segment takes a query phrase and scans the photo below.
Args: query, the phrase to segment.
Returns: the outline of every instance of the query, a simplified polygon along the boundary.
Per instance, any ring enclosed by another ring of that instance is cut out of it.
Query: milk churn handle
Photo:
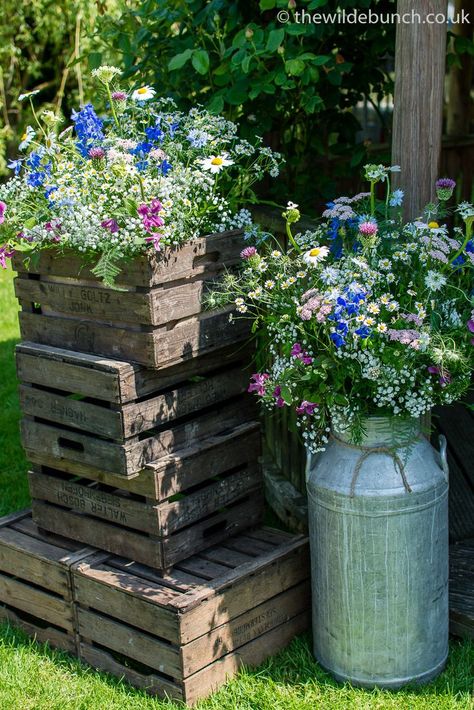
[[[393,458],[394,462],[398,467],[406,492],[410,493],[412,490],[407,480],[403,463],[397,453],[388,447],[382,446],[380,447],[375,447],[367,448],[361,455],[355,467],[351,482],[350,493],[352,499],[355,495],[355,486],[363,463],[371,454],[386,454]]]
[[[449,481],[449,466],[447,458],[447,438],[443,435],[439,436],[440,449],[439,453],[441,466],[447,483]]]

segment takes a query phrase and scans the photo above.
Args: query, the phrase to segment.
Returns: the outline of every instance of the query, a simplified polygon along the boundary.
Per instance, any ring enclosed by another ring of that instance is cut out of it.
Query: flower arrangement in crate
[[[49,110],[37,116],[33,103],[34,91],[19,98],[31,101],[36,124],[27,128],[20,145],[23,156],[9,163],[15,176],[0,188],[0,218],[4,242],[0,249],[2,266],[16,249],[33,254],[51,247],[74,250],[93,263],[92,271],[108,285],[112,284],[125,262],[150,250],[161,251],[165,245],[174,247],[206,234],[245,227],[250,221],[250,213],[237,207],[255,200],[253,185],[267,173],[276,177],[281,159],[258,139],[255,145],[238,137],[236,124],[197,108],[182,114],[172,101],[157,98],[153,88],[144,86],[133,91],[125,91],[118,84],[119,69],[107,65],[92,71],[104,93],[108,109],[105,116],[99,116],[94,107],[88,104],[72,114],[72,125],[59,132],[60,118]]]
[[[298,427],[310,452],[324,451],[332,424],[349,430],[355,444],[362,440],[367,416],[417,418],[429,412],[434,405],[458,400],[468,390],[473,363],[474,302],[472,296],[474,241],[472,237],[474,207],[466,202],[449,211],[447,204],[453,194],[455,182],[444,178],[436,183],[438,202],[428,205],[420,219],[404,224],[401,213],[403,191],[391,189],[391,174],[399,168],[368,164],[364,169],[371,190],[351,197],[340,197],[329,204],[315,230],[293,235],[292,226],[300,220],[298,206],[289,202],[285,217],[289,248],[285,251],[266,237],[242,250],[243,266],[238,276],[229,273],[208,299],[213,305],[234,302],[241,317],[250,319],[261,343],[259,369],[253,376],[248,390],[255,393],[267,408],[290,408],[296,414]],[[443,221],[452,211],[460,225],[450,229]],[[376,200],[377,182],[385,188],[385,200]]]

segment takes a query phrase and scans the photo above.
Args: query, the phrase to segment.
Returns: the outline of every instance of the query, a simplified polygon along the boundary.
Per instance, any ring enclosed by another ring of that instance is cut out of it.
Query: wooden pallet
[[[0,621],[6,621],[40,641],[70,652],[76,652],[76,625],[72,591],[71,565],[97,551],[70,540],[40,531],[32,520],[30,511],[23,511],[0,518]]]
[[[107,476],[99,483],[43,466],[36,466],[29,474],[33,516],[38,525],[47,530],[72,536],[81,541],[160,569],[166,569],[181,560],[248,527],[257,525],[263,517],[263,483],[258,458],[259,454],[260,432],[258,423],[250,423],[204,441],[190,448],[160,460],[139,476],[128,481],[126,489],[114,487],[117,477]]]
[[[209,281],[224,270],[238,263],[243,242],[243,231],[236,230],[195,240],[178,249],[167,249],[159,255],[152,253],[131,260],[118,277],[117,290],[104,287],[77,254],[60,252],[54,249],[42,251],[38,260],[31,260],[20,252],[14,256],[13,267],[18,273],[14,289],[21,305],[20,324],[22,339],[132,361],[154,368],[162,368],[246,339],[250,333],[248,323],[242,319],[230,324],[229,318],[232,308],[214,312],[202,312],[202,297]]]
[[[35,344],[26,343],[17,347],[17,368],[20,381],[20,403],[24,418],[22,425],[22,442],[31,461],[62,469],[63,460],[128,477],[135,475],[149,462],[176,449],[185,447],[194,441],[252,419],[255,415],[255,403],[245,392],[249,380],[240,355],[225,353],[199,358],[203,363],[187,364],[158,372],[121,362]]]
[[[100,554],[74,566],[73,573],[78,615],[81,658],[95,667],[123,677],[133,684],[159,696],[169,696],[192,704],[223,684],[242,664],[257,665],[286,645],[293,637],[307,628],[309,620],[310,592],[307,539],[263,528],[237,537],[178,564],[170,574],[160,577],[151,569],[124,559]]]
[[[450,546],[450,572],[449,585],[450,607],[450,633],[459,636],[474,639],[474,539],[470,539]]]

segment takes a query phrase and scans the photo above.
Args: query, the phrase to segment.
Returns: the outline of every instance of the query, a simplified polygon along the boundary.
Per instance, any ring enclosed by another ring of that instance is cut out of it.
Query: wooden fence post
[[[438,176],[441,146],[447,24],[427,22],[428,13],[447,14],[447,0],[424,0],[415,4],[412,0],[398,0],[397,11],[400,15],[418,12],[421,18],[420,22],[398,23],[396,45],[392,162],[401,166],[402,172],[397,178],[397,185],[405,191],[404,212],[405,219],[414,219],[419,215],[424,205],[434,198],[434,184]]]

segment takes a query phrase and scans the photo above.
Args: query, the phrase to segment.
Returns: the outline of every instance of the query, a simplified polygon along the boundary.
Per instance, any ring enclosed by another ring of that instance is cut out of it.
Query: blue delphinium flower
[[[338,333],[336,331],[335,333],[331,333],[330,337],[333,341],[336,347],[343,347],[346,343],[345,339]]]
[[[148,161],[146,160],[141,160],[136,163],[136,167],[139,172],[143,172],[147,169],[148,165]]]
[[[11,160],[7,165],[8,168],[14,170],[16,176],[17,175],[18,175],[21,169],[22,165],[22,159],[17,159],[15,160]]]
[[[402,205],[404,196],[404,191],[400,189],[398,189],[393,191],[393,193],[392,193],[389,201],[389,205],[393,207],[397,207]]]
[[[130,152],[132,154],[141,157],[143,157],[149,153],[153,148],[153,144],[147,141],[143,141],[138,143],[135,148],[131,149]]]
[[[367,326],[362,326],[355,331],[356,335],[357,335],[362,338],[366,338],[370,336],[372,331],[370,330],[372,329]]]
[[[145,133],[147,137],[150,141],[155,141],[161,142],[164,136],[163,132],[160,127],[159,122],[158,123],[145,129]]]
[[[166,159],[162,161],[161,167],[161,171],[164,176],[166,176],[172,168],[172,166]]]
[[[166,124],[169,132],[170,138],[174,138],[176,132],[179,127],[179,122],[176,122],[172,123]]]
[[[76,133],[79,139],[76,144],[79,151],[83,157],[87,157],[89,150],[102,142],[105,137],[103,131],[103,122],[96,114],[92,104],[86,104],[79,112],[73,111],[71,117],[75,125]]]

